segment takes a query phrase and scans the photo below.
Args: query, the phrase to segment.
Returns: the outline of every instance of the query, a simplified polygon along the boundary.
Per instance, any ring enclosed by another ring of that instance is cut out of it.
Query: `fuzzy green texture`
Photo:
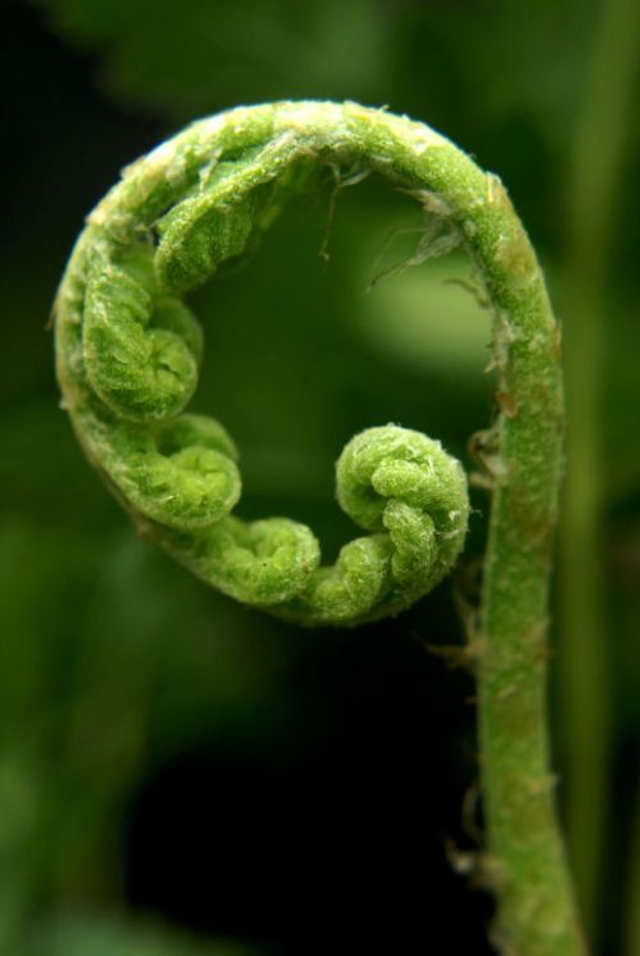
[[[320,543],[306,525],[280,517],[247,523],[230,513],[241,497],[241,481],[234,444],[219,423],[184,411],[196,388],[203,332],[181,297],[209,279],[221,265],[250,253],[291,194],[306,187],[321,166],[339,161],[329,143],[314,145],[296,130],[294,106],[291,124],[278,118],[284,107],[262,107],[231,113],[197,124],[134,166],[91,216],[70,263],[57,302],[58,372],[64,398],[83,446],[144,533],[156,540],[205,581],[238,600],[307,625],[354,625],[401,611],[428,592],[452,569],[464,544],[469,512],[466,478],[462,466],[424,435],[392,425],[367,430],[350,441],[337,463],[337,496],[341,507],[367,533],[343,547],[334,566],[322,566]]]
[[[463,543],[469,509],[462,467],[425,436],[393,426],[371,429],[352,439],[337,464],[338,498],[345,511],[370,534],[345,545],[334,567],[321,567],[318,542],[307,527],[280,517],[248,524],[229,514],[241,494],[234,447],[220,424],[182,412],[193,390],[200,349],[199,332],[180,297],[209,278],[219,266],[249,253],[293,191],[306,188],[322,165],[378,174],[410,194],[441,227],[432,234],[467,249],[481,275],[494,315],[493,364],[498,374],[498,421],[479,443],[493,497],[484,575],[478,662],[482,767],[489,843],[484,872],[500,897],[496,939],[502,951],[517,956],[575,956],[584,952],[555,815],[545,718],[546,629],[548,588],[561,462],[562,406],[558,332],[535,254],[498,178],[485,172],[445,138],[420,123],[352,103],[285,102],[233,110],[196,123],[133,165],[92,213],[69,262],[56,302],[57,369],[65,403],[83,447],[141,528],[204,579],[237,598],[307,624],[355,624],[402,610],[437,584],[455,562]]]

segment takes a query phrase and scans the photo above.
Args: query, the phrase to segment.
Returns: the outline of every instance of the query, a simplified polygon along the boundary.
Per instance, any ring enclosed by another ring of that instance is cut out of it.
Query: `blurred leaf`
[[[566,119],[572,115],[600,14],[597,0],[559,4],[546,0],[532,4],[524,0],[401,0],[395,4],[381,0],[326,0],[310,7],[291,0],[274,0],[266,5],[257,0],[190,0],[180,6],[166,0],[93,0],[35,0],[49,14],[58,29],[73,42],[103,54],[107,86],[121,99],[179,118],[239,103],[298,97],[352,98],[420,112],[433,103],[439,115],[445,103],[450,114],[459,106],[463,119],[479,125],[527,112],[555,138],[566,139]]]
[[[256,951],[236,942],[224,941],[199,941],[158,926],[135,925],[118,918],[112,919],[70,916],[44,923],[33,933],[28,945],[27,956],[248,956]]]
[[[353,0],[349,4],[331,0],[312,6],[286,0],[265,4],[258,0],[194,0],[178,5],[157,0],[96,0],[89,5],[83,0],[39,0],[53,18],[59,30],[77,43],[105,53],[105,83],[120,98],[178,119],[242,102],[258,102],[282,98],[310,97],[341,98],[349,95],[373,99],[383,91],[386,31],[380,5],[369,0]]]

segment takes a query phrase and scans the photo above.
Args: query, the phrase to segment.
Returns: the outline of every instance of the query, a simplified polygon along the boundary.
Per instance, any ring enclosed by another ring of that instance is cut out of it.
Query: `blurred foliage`
[[[95,918],[75,919],[71,917],[44,925],[34,932],[27,944],[27,956],[249,956],[249,950],[233,942],[212,944],[197,943],[184,936],[151,927],[128,926],[124,923]]]
[[[586,8],[574,0],[559,7],[550,0],[540,0],[534,6],[521,0],[449,0],[353,0],[349,3],[327,0],[313,8],[288,0],[267,3],[256,0],[191,0],[182,7],[145,0],[132,4],[122,0],[103,0],[89,5],[81,0],[38,0],[50,12],[58,28],[73,41],[103,54],[103,78],[108,89],[126,104],[137,104],[166,116],[168,111],[179,120],[225,105],[298,97],[348,98],[403,107],[412,95],[422,104],[426,97],[449,112],[466,103],[464,120],[469,121],[471,101],[466,88],[470,74],[483,92],[473,97],[476,128],[481,131],[488,116],[529,115],[534,124],[560,137],[571,105],[575,103],[588,59],[592,23],[588,16],[575,16]]]
[[[194,0],[40,0],[22,8],[3,37],[7,126],[19,132],[7,142],[4,206],[12,224],[0,238],[4,314],[1,357],[0,696],[0,953],[39,955],[121,956],[192,951],[165,929],[133,930],[107,919],[83,920],[78,913],[156,905],[131,884],[130,842],[136,805],[144,818],[146,787],[185,753],[209,764],[228,751],[276,771],[304,752],[336,752],[354,735],[348,770],[324,770],[355,815],[371,804],[371,826],[384,848],[383,818],[390,807],[390,832],[401,826],[403,798],[414,811],[410,844],[429,826],[437,847],[444,831],[465,843],[459,826],[461,798],[475,776],[468,679],[448,672],[406,639],[414,633],[434,644],[458,643],[461,631],[447,586],[398,622],[352,634],[304,633],[242,609],[203,588],[166,558],[142,544],[85,462],[57,405],[49,338],[42,333],[58,277],[84,214],[116,178],[117,170],[189,119],[237,104],[289,97],[350,98],[413,114],[445,132],[503,177],[543,259],[562,315],[567,252],[566,200],[576,128],[603,4],[536,0],[325,0],[321,3]],[[196,404],[221,418],[243,451],[244,515],[285,513],[320,528],[331,552],[347,538],[349,528],[332,499],[334,457],[351,434],[366,426],[394,421],[435,434],[464,457],[468,434],[489,424],[493,412],[486,375],[488,320],[468,291],[449,281],[474,278],[454,257],[370,283],[414,251],[416,218],[406,200],[371,181],[339,192],[328,234],[329,263],[321,258],[334,183],[329,176],[319,196],[294,204],[246,271],[206,287],[193,298],[207,335],[205,366]],[[639,199],[640,122],[634,116],[607,283],[608,341],[601,357],[605,455],[607,612],[614,691],[614,773],[602,952],[612,952],[620,936],[627,828],[639,799],[640,684],[638,652],[640,576],[639,289],[635,259],[640,238]],[[445,853],[434,851],[426,881],[436,886],[431,919],[422,920],[419,894],[404,918],[406,933],[421,925],[431,952],[482,951],[487,911],[463,885],[449,884]],[[296,951],[309,953],[338,924],[312,860],[304,874],[318,908],[305,911],[313,929]],[[295,811],[277,855],[326,812],[312,800]],[[232,930],[289,948],[295,933],[249,922]],[[240,857],[247,852],[240,816],[220,820],[210,791],[212,831],[232,829]],[[361,913],[337,871],[335,875],[367,945],[382,929]],[[486,499],[478,494],[468,560],[481,553]],[[348,795],[372,770],[392,768],[351,808]],[[355,818],[334,816],[326,826],[348,845]],[[213,899],[190,921],[218,931]],[[414,779],[394,755],[397,751],[425,768]],[[276,906],[267,878],[246,904],[255,908],[262,893]],[[395,901],[418,891],[399,878]],[[375,865],[363,852],[355,884]],[[195,872],[178,874],[189,894],[197,881]],[[413,788],[421,808],[396,792]],[[566,741],[559,740],[557,762],[562,773]],[[47,914],[59,912],[73,917],[43,924]],[[193,943],[193,953],[227,953]],[[388,723],[390,740],[375,743]],[[345,688],[332,684],[344,669]]]

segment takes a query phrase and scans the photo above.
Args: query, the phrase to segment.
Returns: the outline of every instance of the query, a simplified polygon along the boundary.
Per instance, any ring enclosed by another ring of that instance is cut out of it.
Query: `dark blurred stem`
[[[604,853],[604,831],[610,763],[611,696],[604,616],[604,566],[601,377],[607,298],[606,285],[614,236],[616,202],[631,113],[631,88],[638,53],[639,0],[604,0],[602,21],[598,26],[590,84],[577,131],[571,191],[569,197],[569,254],[567,291],[564,312],[564,334],[568,427],[568,459],[560,539],[561,586],[560,601],[562,676],[561,698],[567,756],[567,807],[570,853],[577,880],[578,894],[589,936],[595,941],[598,933],[598,902]]]
[[[640,951],[640,786],[637,790],[635,811],[629,843],[630,850],[628,856],[629,863],[626,878],[626,887],[624,895],[625,918],[623,925],[624,940],[623,947],[624,956],[636,956]]]

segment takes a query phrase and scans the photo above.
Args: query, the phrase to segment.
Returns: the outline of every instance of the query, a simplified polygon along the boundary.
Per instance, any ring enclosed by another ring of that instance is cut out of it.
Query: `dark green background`
[[[391,953],[484,953],[493,904],[468,870],[482,816],[473,795],[478,776],[472,675],[434,651],[465,640],[450,581],[405,616],[353,631],[304,631],[244,609],[208,590],[160,552],[142,543],[83,458],[58,403],[47,318],[61,270],[84,217],[126,165],[191,119],[235,105],[287,97],[354,99],[426,120],[502,176],[540,254],[567,334],[580,341],[580,317],[572,314],[570,289],[581,269],[570,210],[584,162],[598,170],[598,150],[617,135],[606,222],[581,220],[601,234],[599,285],[602,336],[597,346],[595,406],[586,422],[600,437],[602,629],[603,664],[597,702],[583,699],[585,726],[601,706],[609,723],[596,771],[605,781],[604,852],[598,866],[599,901],[586,915],[601,952],[636,956],[640,938],[640,334],[637,254],[640,243],[638,69],[630,71],[619,118],[597,103],[616,67],[597,53],[605,25],[625,3],[530,0],[324,0],[320,3],[195,0],[45,0],[6,5],[2,31],[3,96],[0,411],[0,955],[131,956],[181,954],[365,952],[378,944]],[[492,420],[488,319],[465,290],[446,281],[469,273],[456,258],[419,266],[369,288],[375,278],[413,253],[420,222],[406,200],[371,181],[339,192],[328,236],[329,262],[321,258],[333,185],[329,175],[321,192],[292,206],[247,269],[199,292],[193,303],[204,322],[208,351],[195,406],[219,416],[241,447],[244,515],[285,514],[312,524],[330,557],[351,532],[333,499],[333,461],[356,430],[392,421],[436,435],[471,468],[466,439]],[[578,660],[563,652],[562,632],[553,627],[552,688],[554,749],[561,803],[576,749],[562,709]],[[475,491],[472,532],[454,589],[475,601],[474,559],[482,554],[488,499]],[[585,152],[578,139],[591,109],[598,134]],[[554,585],[558,602],[572,569],[563,568]],[[630,13],[627,31],[638,31],[638,17]]]

